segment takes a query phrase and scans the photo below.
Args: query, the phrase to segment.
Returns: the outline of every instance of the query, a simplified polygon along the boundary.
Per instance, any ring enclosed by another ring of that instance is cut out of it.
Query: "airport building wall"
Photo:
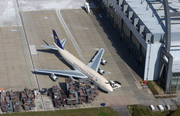
[[[119,41],[123,43],[126,49],[130,52],[132,57],[133,57],[134,61],[139,68],[144,72],[145,67],[146,51],[144,47],[141,44],[136,37],[132,32],[131,30],[125,22],[121,17],[118,12],[114,9],[108,1],[109,0],[94,0],[95,4],[100,7],[101,12],[102,10],[108,20],[109,23],[114,30],[118,37]]]
[[[153,13],[157,9],[151,5],[154,5],[150,3],[147,3],[139,3],[143,1],[136,1],[138,0],[133,1],[127,0],[129,1],[123,0],[94,0],[94,2],[104,14],[108,20],[109,23],[116,33],[118,37],[119,41],[123,43],[125,47],[130,53],[134,60],[134,63],[143,71],[144,75],[143,79],[146,80],[157,80],[160,78],[164,78],[164,81],[168,79],[165,79],[166,75],[166,70],[164,70],[164,74],[161,76],[165,76],[163,77],[159,77],[159,73],[161,68],[161,58],[160,60],[161,53],[161,49],[165,46],[165,42],[162,41],[165,39],[165,34],[164,30],[165,30],[164,20],[159,19],[161,18],[164,14],[163,10],[157,12],[159,13]],[[170,52],[173,58],[172,75],[172,77],[168,83],[170,83],[169,89],[173,91],[180,87],[180,40],[179,35],[180,37],[180,32],[177,31],[176,27],[180,22],[175,22],[173,21],[175,20],[171,21],[173,25],[172,27],[171,40],[171,46],[175,46],[176,47],[171,47]],[[137,7],[138,6],[140,7],[138,15],[136,14],[138,10]],[[146,4],[150,4],[149,7],[143,7],[148,5]],[[133,6],[136,10],[136,13],[133,9]],[[157,15],[161,13],[162,16]],[[158,4],[160,3],[155,3]]]

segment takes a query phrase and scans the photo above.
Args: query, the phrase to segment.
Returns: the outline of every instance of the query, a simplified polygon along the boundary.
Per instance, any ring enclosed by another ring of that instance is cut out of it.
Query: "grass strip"
[[[32,112],[16,113],[9,114],[7,113],[3,115],[5,116],[120,116],[119,113],[118,113],[113,109],[109,107],[101,107],[99,108],[88,108],[78,109],[64,110],[48,111],[36,112]]]
[[[128,106],[127,106],[129,110],[129,113],[133,116],[170,116],[171,113],[172,115],[172,111],[165,110],[164,112],[159,112],[161,111],[157,112],[152,112],[148,106],[140,105],[130,105]]]
[[[154,95],[158,95],[158,93],[155,88],[153,84],[152,85],[152,81],[148,81],[148,84],[151,90]]]

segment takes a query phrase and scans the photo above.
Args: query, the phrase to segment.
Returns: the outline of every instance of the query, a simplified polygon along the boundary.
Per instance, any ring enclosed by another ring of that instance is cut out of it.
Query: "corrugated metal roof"
[[[141,5],[141,0],[127,0],[126,1],[130,6],[143,22],[146,26],[151,32],[152,34],[159,33],[163,34],[165,29],[166,28],[162,25],[165,25],[164,14],[164,9],[162,1],[154,1],[142,0],[143,1]],[[171,18],[174,20],[171,20],[171,28],[172,36],[174,32],[175,33],[177,34],[174,36],[180,35],[180,15],[179,17]],[[173,8],[174,11],[179,12],[180,12],[179,5],[180,7],[180,2],[177,0],[169,0],[170,12],[173,12],[171,8]],[[155,15],[153,17],[153,11]],[[147,8],[148,5],[148,10]],[[156,14],[157,12],[157,16]]]

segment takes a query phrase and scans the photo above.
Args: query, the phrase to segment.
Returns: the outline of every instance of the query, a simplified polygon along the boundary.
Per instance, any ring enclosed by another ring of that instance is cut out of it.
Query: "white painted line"
[[[56,10],[57,15],[60,21],[68,36],[76,50],[78,54],[82,59],[84,61],[85,61],[83,57],[82,56],[82,51],[74,38],[70,31],[63,18],[61,14],[60,10]]]
[[[37,51],[35,45],[29,45],[30,49],[31,55],[37,55]]]

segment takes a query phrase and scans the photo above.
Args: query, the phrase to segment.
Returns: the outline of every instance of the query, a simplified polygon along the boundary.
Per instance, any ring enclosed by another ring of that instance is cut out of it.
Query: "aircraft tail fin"
[[[54,41],[57,45],[59,47],[64,50],[64,48],[63,48],[61,43],[55,31],[56,30],[51,30],[53,31]]]

